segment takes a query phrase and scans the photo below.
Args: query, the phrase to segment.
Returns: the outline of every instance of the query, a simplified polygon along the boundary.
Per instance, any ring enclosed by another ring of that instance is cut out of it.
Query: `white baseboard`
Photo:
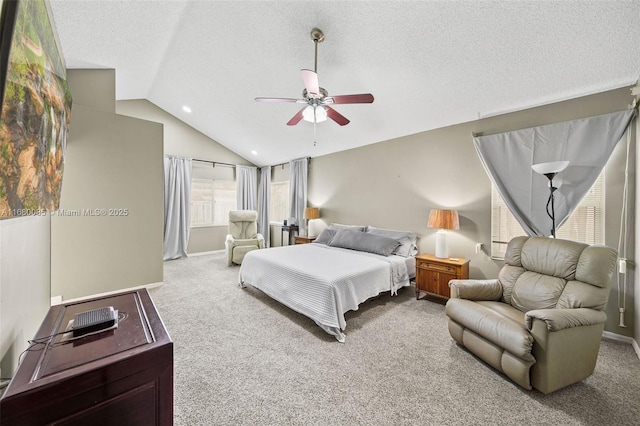
[[[217,250],[204,252],[188,253],[187,256],[190,257],[200,256],[205,255],[215,254],[226,251],[224,250],[226,249],[219,249],[221,250]]]
[[[611,340],[618,341],[625,343],[631,344],[638,358],[640,359],[640,347],[637,342],[634,338],[607,331],[603,331],[603,337]]]
[[[157,282],[133,287],[125,288],[107,292],[90,295],[77,298],[62,300],[61,296],[58,296],[60,301],[61,302],[57,304],[66,303],[71,303],[99,297],[108,296],[114,294],[130,291],[136,290],[144,288],[149,289],[156,288],[164,284],[163,282]],[[52,300],[53,303],[53,297]]]

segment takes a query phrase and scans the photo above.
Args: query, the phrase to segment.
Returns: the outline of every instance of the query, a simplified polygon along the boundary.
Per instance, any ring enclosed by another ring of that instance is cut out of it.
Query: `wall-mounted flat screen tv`
[[[0,18],[0,98],[2,105],[0,120],[0,219],[22,216],[43,215],[58,209],[60,198],[67,138],[70,126],[72,98],[66,79],[66,66],[58,44],[56,31],[48,5],[44,0],[3,0]]]

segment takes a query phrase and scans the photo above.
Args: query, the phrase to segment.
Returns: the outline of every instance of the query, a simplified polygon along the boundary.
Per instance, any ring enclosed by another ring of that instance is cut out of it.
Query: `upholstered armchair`
[[[451,297],[445,308],[449,331],[455,341],[524,388],[535,388],[544,393],[549,393],[591,376],[595,367],[606,316],[603,311],[608,300],[612,276],[615,270],[617,255],[616,250],[603,246],[592,246],[571,241],[540,237],[517,237],[509,242],[503,267],[495,280],[450,280]]]
[[[263,236],[257,232],[257,212],[249,210],[243,210],[239,211],[229,211],[229,218],[228,233],[225,243],[229,267],[233,264],[241,264],[245,254],[252,250],[261,249],[265,247]]]

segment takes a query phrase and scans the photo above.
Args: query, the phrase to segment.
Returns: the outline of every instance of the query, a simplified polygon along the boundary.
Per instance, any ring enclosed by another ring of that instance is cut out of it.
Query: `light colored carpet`
[[[457,345],[448,334],[443,305],[427,300],[416,301],[413,287],[403,289],[394,297],[384,294],[367,302],[357,311],[347,313],[346,343],[342,344],[323,331],[311,320],[285,307],[254,288],[241,289],[237,284],[239,267],[226,267],[225,254],[221,253],[165,262],[165,285],[149,291],[174,342],[175,425],[281,425],[605,425],[640,424],[640,362],[629,344],[604,339],[595,373],[584,381],[549,395],[522,389]]]

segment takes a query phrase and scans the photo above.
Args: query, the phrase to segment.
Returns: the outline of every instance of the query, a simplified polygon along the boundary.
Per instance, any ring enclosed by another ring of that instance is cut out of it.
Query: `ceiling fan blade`
[[[299,99],[289,98],[276,98],[260,97],[256,97],[255,100],[257,102],[289,102],[294,103],[299,101]],[[305,102],[307,101],[302,100]]]
[[[287,123],[287,125],[292,126],[298,124],[303,118],[303,114],[304,110],[308,107],[304,107],[290,119]]]
[[[317,98],[321,96],[320,91],[317,73],[311,70],[306,69],[302,69],[301,73],[308,96],[312,98]]]
[[[345,117],[341,114],[332,108],[328,106],[325,105],[324,108],[325,108],[327,112],[327,116],[333,120],[338,124],[342,126],[349,124],[350,121]]]
[[[331,96],[334,104],[343,104],[364,103],[373,103],[374,99],[373,94],[355,94],[353,95],[343,95]]]

